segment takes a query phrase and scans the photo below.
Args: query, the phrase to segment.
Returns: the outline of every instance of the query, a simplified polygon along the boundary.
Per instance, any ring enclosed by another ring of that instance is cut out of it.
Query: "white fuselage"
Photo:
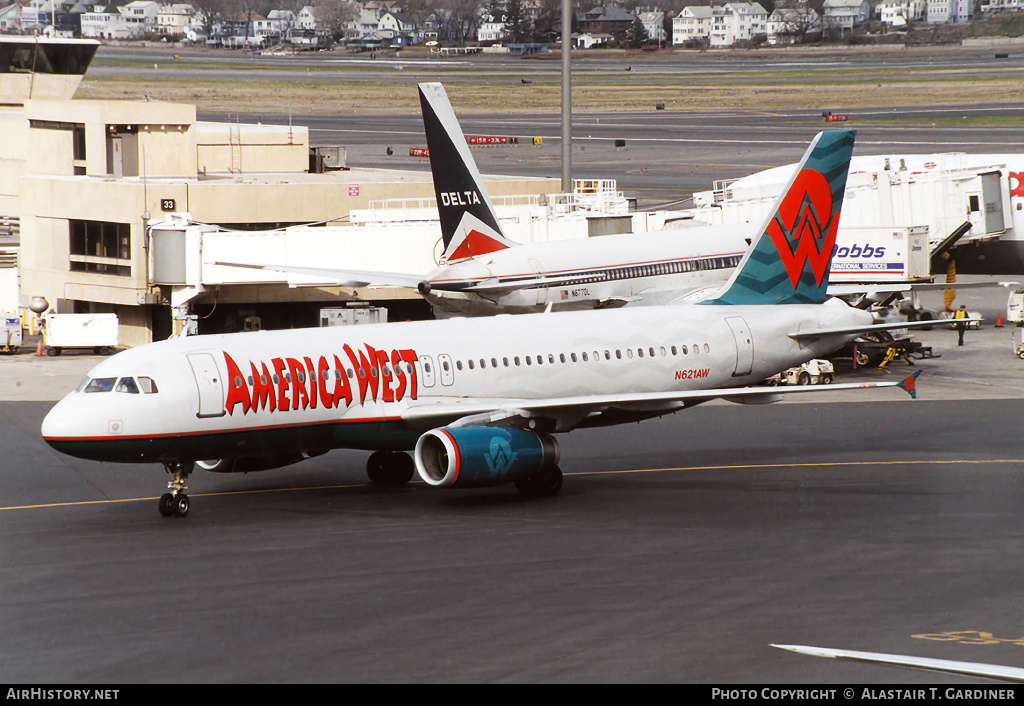
[[[645,304],[664,304],[689,291],[722,282],[729,277],[745,251],[754,229],[748,226],[714,226],[663,231],[592,237],[584,241],[559,241],[522,245],[442,266],[427,275],[426,280],[434,287],[425,297],[435,306],[447,312],[476,316],[500,313],[525,313],[541,311],[550,304],[556,309],[590,309],[618,300],[619,304],[629,301]]]
[[[740,306],[668,306],[280,331],[270,331],[172,339],[125,351],[99,364],[89,374],[93,391],[85,384],[58,403],[43,422],[42,435],[52,446],[72,455],[114,461],[186,461],[247,455],[314,455],[332,448],[409,449],[424,430],[459,419],[459,413],[431,418],[422,411],[443,403],[560,399],[587,395],[694,390],[748,385],[838,347],[852,336],[834,336],[802,346],[786,334],[801,330],[870,324],[870,315],[832,300],[822,305]],[[414,407],[419,412],[416,424],[402,418]],[[152,379],[156,391],[145,392],[142,377]]]

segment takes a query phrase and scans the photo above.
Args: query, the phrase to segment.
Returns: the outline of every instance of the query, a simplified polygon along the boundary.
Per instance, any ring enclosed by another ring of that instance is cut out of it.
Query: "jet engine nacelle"
[[[438,487],[467,488],[493,486],[521,480],[556,466],[560,455],[558,443],[553,437],[515,428],[473,426],[437,428],[426,433],[418,440],[414,454],[416,469],[421,478],[430,485]]]

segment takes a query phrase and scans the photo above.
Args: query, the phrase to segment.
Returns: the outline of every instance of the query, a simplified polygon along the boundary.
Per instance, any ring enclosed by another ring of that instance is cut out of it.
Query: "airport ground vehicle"
[[[58,356],[67,348],[91,348],[96,354],[112,354],[118,346],[118,320],[116,314],[58,314],[52,313],[44,316],[44,333],[43,344],[47,356]]]
[[[0,314],[0,351],[7,353],[17,353],[22,344],[22,324],[21,317],[16,314]]]
[[[830,361],[823,359],[813,359],[801,365],[790,368],[766,380],[767,385],[796,385],[831,384],[835,379],[834,366]]]

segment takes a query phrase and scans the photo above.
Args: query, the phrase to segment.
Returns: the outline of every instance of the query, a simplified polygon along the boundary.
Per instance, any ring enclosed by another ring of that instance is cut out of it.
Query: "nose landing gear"
[[[190,502],[186,493],[187,487],[186,481],[188,476],[194,468],[193,464],[182,464],[177,461],[165,461],[164,466],[167,473],[171,474],[172,478],[167,485],[170,492],[163,494],[159,501],[158,508],[161,515],[165,517],[184,517],[188,514]]]

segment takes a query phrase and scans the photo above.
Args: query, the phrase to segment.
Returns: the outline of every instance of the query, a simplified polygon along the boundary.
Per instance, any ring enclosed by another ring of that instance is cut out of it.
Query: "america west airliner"
[[[729,277],[755,233],[756,225],[712,226],[636,234],[611,235],[587,239],[520,244],[506,238],[457,119],[441,83],[422,83],[419,92],[444,248],[438,268],[424,275],[349,270],[324,267],[280,266],[274,263],[217,262],[213,263],[308,275],[343,286],[385,285],[415,288],[436,310],[465,315],[542,312],[549,305],[556,310],[607,308],[633,303],[662,304],[711,284],[720,285]]]
[[[234,473],[279,467],[340,448],[369,449],[368,473],[380,485],[404,483],[416,473],[431,487],[470,488],[514,483],[523,495],[554,495],[563,485],[556,434],[579,428],[632,422],[675,412],[714,398],[757,403],[775,401],[783,394],[820,389],[748,387],[778,372],[828,352],[873,325],[870,314],[827,297],[828,274],[855,132],[834,130],[816,136],[775,210],[718,296],[700,304],[633,307],[296,330],[185,337],[139,346],[103,361],[47,415],[41,435],[55,449],[77,457],[116,462],[159,462],[172,475],[158,508],[166,516],[187,514],[186,480],[194,468]],[[895,383],[832,385],[833,390]],[[899,383],[913,391],[913,377]]]

